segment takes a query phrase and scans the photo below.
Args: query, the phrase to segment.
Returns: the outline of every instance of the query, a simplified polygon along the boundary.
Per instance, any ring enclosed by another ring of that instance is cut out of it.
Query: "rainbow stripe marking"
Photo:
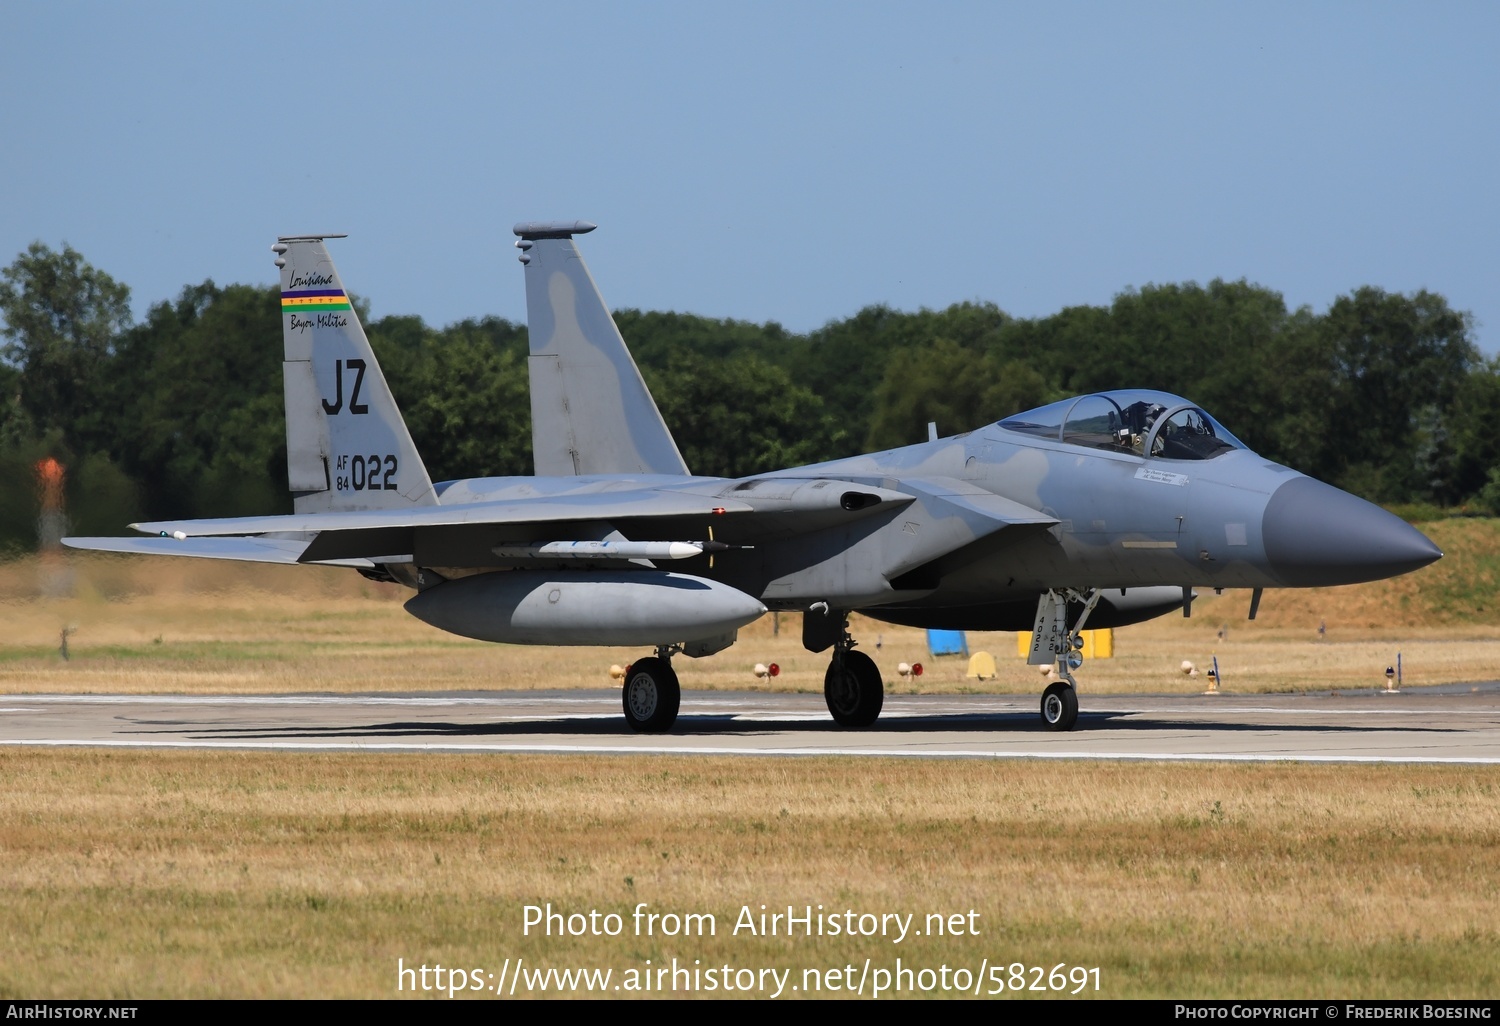
[[[349,310],[350,303],[346,293],[341,289],[327,289],[325,290],[306,290],[281,293],[281,304],[284,312]]]

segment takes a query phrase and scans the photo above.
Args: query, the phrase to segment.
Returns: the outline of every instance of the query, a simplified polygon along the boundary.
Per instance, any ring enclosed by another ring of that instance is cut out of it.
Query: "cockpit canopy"
[[[1105,392],[1067,399],[1010,417],[998,423],[1000,428],[1068,443],[1135,455],[1178,460],[1205,460],[1246,446],[1200,408],[1175,395],[1158,391],[1133,389]]]

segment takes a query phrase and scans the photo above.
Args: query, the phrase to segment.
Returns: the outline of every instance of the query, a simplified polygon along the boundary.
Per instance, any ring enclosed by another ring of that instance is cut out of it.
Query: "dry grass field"
[[[1169,765],[885,760],[362,755],[6,751],[0,749],[1,996],[397,997],[397,961],[498,972],[508,957],[535,967],[628,969],[670,963],[794,970],[846,966],[980,969],[982,963],[1098,967],[1099,997],[1494,997],[1500,986],[1500,781],[1492,769],[1417,766]],[[913,914],[977,912],[975,936],[768,938],[732,933],[741,907]],[[620,937],[525,936],[522,906],[550,904],[562,912],[618,913],[626,925]],[[642,901],[657,913],[713,913],[714,937],[634,936],[629,913]]]
[[[854,966],[977,969],[984,963],[1099,967],[1100,997],[1493,997],[1500,989],[1500,773],[1491,767],[1091,764],[963,761],[49,751],[0,749],[0,997],[397,997],[397,961],[496,972],[511,958],[541,967],[625,970],[671,962],[802,971]],[[638,650],[517,648],[469,642],[429,629],[400,609],[407,592],[334,570],[77,557],[0,563],[0,692],[291,692],[607,686],[609,666],[639,656]],[[1080,675],[1082,693],[1201,691],[1178,667],[1219,658],[1226,692],[1379,687],[1399,651],[1408,685],[1494,679],[1500,670],[1500,627],[1492,603],[1500,533],[1492,521],[1448,521],[1424,527],[1450,554],[1436,566],[1396,581],[1355,588],[1267,593],[1257,622],[1245,622],[1246,593],[1200,596],[1191,619],[1174,616],[1115,632],[1115,658],[1089,661]],[[1040,691],[1040,676],[1017,658],[1014,634],[969,635],[970,646],[998,656],[998,680],[971,681],[958,658],[929,659],[923,633],[860,620],[855,634],[884,667],[892,691]],[[742,905],[916,914],[977,911],[977,937],[761,938],[730,933]],[[769,617],[743,631],[739,645],[711,659],[677,661],[685,689],[754,688],[753,663],[778,661],[777,689],[820,690],[825,658],[801,651],[799,618],[784,616],[778,636]],[[524,937],[521,907],[549,902],[563,912],[618,912],[627,924],[621,937]],[[715,937],[635,937],[628,914],[642,901],[658,912],[714,914]],[[897,662],[924,662],[927,672],[910,683],[895,679]]]

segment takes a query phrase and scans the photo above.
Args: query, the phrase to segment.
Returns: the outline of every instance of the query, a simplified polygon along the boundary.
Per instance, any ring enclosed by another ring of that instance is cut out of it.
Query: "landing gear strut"
[[[1034,665],[1054,663],[1059,679],[1045,689],[1041,702],[1041,716],[1045,727],[1052,731],[1067,731],[1075,728],[1078,712],[1076,682],[1072,672],[1082,664],[1081,649],[1083,644],[1081,632],[1088,617],[1099,601],[1101,592],[1098,588],[1082,593],[1069,589],[1047,591],[1040,597],[1028,663]],[[1083,610],[1072,625],[1067,624],[1069,601],[1083,603]]]
[[[835,642],[833,656],[825,676],[825,700],[832,716],[840,726],[857,728],[870,726],[879,717],[883,704],[883,681],[878,667],[869,656],[854,650],[855,642],[849,634],[845,619],[840,639]]]
[[[643,733],[662,733],[671,729],[677,717],[680,704],[680,684],[670,662],[672,648],[660,647],[657,656],[640,659],[631,664],[626,673],[622,690],[622,703],[626,721],[633,730]]]

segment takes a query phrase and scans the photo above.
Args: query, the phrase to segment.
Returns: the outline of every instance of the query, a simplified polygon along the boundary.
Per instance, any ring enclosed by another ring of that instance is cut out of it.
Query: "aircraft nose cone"
[[[1424,567],[1443,556],[1440,549],[1407,522],[1369,502],[1312,478],[1300,477],[1285,483],[1272,494],[1263,515],[1262,527],[1265,550],[1272,571],[1289,586],[1331,586],[1384,579]]]

